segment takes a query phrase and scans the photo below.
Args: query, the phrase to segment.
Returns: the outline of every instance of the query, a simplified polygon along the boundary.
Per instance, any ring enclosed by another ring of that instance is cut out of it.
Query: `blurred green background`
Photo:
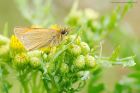
[[[8,24],[9,28],[8,27],[9,33],[9,37],[13,32],[13,30],[15,26],[21,26],[23,27],[32,25],[28,20],[24,18],[19,9],[17,5],[14,0],[0,0],[0,31],[1,33],[4,28],[4,24]],[[126,31],[131,37],[131,35],[137,38],[139,38],[140,34],[140,3],[138,0],[137,3],[136,2],[131,10],[125,15],[123,19],[120,23],[119,25],[121,26],[124,31]],[[109,90],[105,91],[105,93],[108,93],[114,89],[114,84],[119,80],[120,80],[126,75],[131,72],[132,69],[124,68],[123,68],[120,66],[114,66],[116,67],[108,68],[103,70],[103,74],[99,82],[103,82],[105,83]],[[79,0],[79,9],[91,8],[100,14],[98,15],[101,16],[109,13],[113,10],[114,10],[118,3],[111,3],[112,0]],[[55,16],[56,22],[57,23],[64,24],[63,21],[65,16],[67,16],[72,6],[74,0],[52,0],[52,8],[53,16]],[[105,55],[107,55],[111,53],[110,51],[114,49],[113,48],[110,44],[111,43],[108,43],[104,45],[103,50],[105,51]],[[133,41],[125,41],[128,42],[130,45],[133,44]],[[126,43],[126,45],[122,47],[126,48],[125,47],[128,49],[128,45]],[[125,36],[123,40],[123,37],[122,40],[116,43],[121,42],[124,40],[126,40]],[[124,3],[121,3],[120,6],[124,6]],[[14,90],[14,88],[12,88],[13,93],[15,93]],[[83,90],[83,93],[86,93],[86,90]],[[139,60],[137,60],[137,63],[139,63]],[[140,46],[139,42],[138,45]],[[31,0],[29,0],[30,3]],[[130,50],[125,50],[128,51]],[[42,13],[41,11],[40,13]]]

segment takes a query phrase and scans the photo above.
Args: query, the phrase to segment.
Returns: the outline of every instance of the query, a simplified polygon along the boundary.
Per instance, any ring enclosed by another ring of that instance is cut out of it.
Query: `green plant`
[[[104,90],[104,85],[95,83],[100,76],[100,73],[104,67],[108,67],[116,65],[121,65],[124,67],[128,67],[133,66],[137,63],[134,62],[134,56],[127,57],[123,58],[119,58],[120,48],[121,47],[117,47],[109,57],[104,57],[102,54],[102,40],[111,33],[111,31],[118,25],[116,25],[121,18],[120,16],[126,12],[127,8],[120,12],[120,7],[119,7],[109,15],[101,17],[100,20],[96,20],[99,14],[90,9],[86,9],[85,11],[81,11],[77,10],[78,6],[78,2],[75,3],[70,13],[66,18],[65,23],[71,27],[72,27],[72,31],[57,47],[45,48],[41,50],[39,49],[31,51],[25,51],[24,47],[20,41],[13,35],[10,40],[7,37],[0,35],[0,81],[3,83],[0,83],[0,92],[4,93],[8,93],[10,88],[12,87],[9,79],[3,77],[9,77],[8,75],[11,73],[15,73],[14,76],[18,81],[21,85],[21,91],[25,93],[30,93],[28,92],[35,93],[72,93],[79,92],[85,86],[88,79],[90,78],[88,93],[98,93]],[[44,19],[45,13],[49,15],[45,19],[53,19],[53,17],[50,13],[50,3],[41,7],[42,1],[33,1],[33,3],[37,12],[32,12],[29,15],[25,10],[30,10],[28,5],[29,1],[16,0],[20,10],[24,17],[32,24],[38,24],[42,26],[48,26],[52,24],[52,20],[46,21]],[[4,32],[6,36],[8,26],[6,26]],[[95,85],[91,88],[92,83]],[[42,11],[42,14],[38,13],[40,11]]]

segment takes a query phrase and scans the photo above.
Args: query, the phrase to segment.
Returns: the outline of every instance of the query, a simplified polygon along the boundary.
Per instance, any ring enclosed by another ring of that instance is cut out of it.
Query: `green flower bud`
[[[99,18],[98,17],[98,13],[94,11],[91,9],[87,8],[86,10],[85,8],[85,15],[87,19],[92,20]]]
[[[80,47],[77,45],[72,45],[69,50],[70,50],[71,53],[75,55],[80,55],[81,53],[81,47]]]
[[[43,59],[46,61],[48,57],[48,55],[44,53],[43,55]]]
[[[80,44],[81,40],[82,39],[78,36],[77,38],[76,35],[70,35],[70,36],[66,38],[67,43],[68,42],[72,42],[71,41],[75,40],[76,45],[77,44]]]
[[[56,46],[52,47],[51,46],[50,53],[48,54],[48,58],[51,58],[56,54],[57,48]]]
[[[80,20],[82,16],[82,11],[73,11],[68,17],[66,20],[66,22],[70,25],[77,25],[81,24],[81,20]]]
[[[87,55],[85,57],[86,66],[91,68],[95,67],[96,64],[95,59],[93,56]]]
[[[56,53],[57,47],[55,46],[53,47],[51,47],[50,54],[54,55],[52,54]]]
[[[90,75],[89,71],[79,71],[77,74],[78,77],[82,79],[80,80],[87,80],[88,79]]]
[[[92,29],[95,30],[100,30],[102,27],[100,23],[96,21],[92,22]]]
[[[63,73],[67,73],[69,70],[69,68],[67,64],[63,63],[61,65],[60,71]]]
[[[46,69],[47,73],[52,73],[54,70],[54,64],[50,63],[46,63]]]
[[[82,77],[84,75],[84,71],[79,71],[78,73],[77,71],[77,76],[80,77]]]
[[[8,44],[0,46],[0,56],[7,54],[9,51],[9,45]]]
[[[33,50],[35,51],[30,51],[27,53],[29,57],[41,57],[41,54],[42,52],[38,50]]]
[[[80,45],[81,49],[83,54],[86,54],[90,52],[90,48],[87,43],[83,42],[81,42]]]
[[[32,57],[31,59],[30,57],[30,65],[34,68],[36,68],[40,66],[41,64],[41,60],[40,59],[36,57]]]
[[[8,42],[9,44],[9,39],[1,35],[0,36],[0,46],[3,45],[7,44]]]
[[[77,43],[79,45],[81,41],[81,37],[79,35],[76,39],[75,43],[76,41],[76,45]]]
[[[78,56],[74,63],[74,64],[77,68],[81,68],[80,69],[85,67],[85,59],[83,55],[79,55],[81,56]]]
[[[23,68],[28,64],[28,56],[24,53],[20,53],[22,54],[17,54],[15,57],[13,62],[16,67]]]
[[[66,41],[69,42],[73,41],[76,37],[75,35],[71,35],[67,37],[66,36]]]

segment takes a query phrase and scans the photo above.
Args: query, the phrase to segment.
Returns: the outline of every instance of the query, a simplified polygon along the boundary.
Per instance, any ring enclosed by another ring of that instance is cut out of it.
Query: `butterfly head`
[[[49,28],[51,28],[55,30],[60,32],[62,36],[63,35],[67,35],[70,31],[70,27],[64,27],[57,25],[53,25]]]

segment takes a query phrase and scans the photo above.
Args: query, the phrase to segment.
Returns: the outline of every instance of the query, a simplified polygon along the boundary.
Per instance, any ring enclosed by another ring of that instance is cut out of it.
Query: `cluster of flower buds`
[[[87,43],[83,42],[79,36],[74,35],[70,35],[67,37],[66,38],[64,42],[64,46],[69,43],[72,42],[66,50],[60,55],[59,56],[55,62],[52,62],[54,55],[57,54],[58,51],[62,51],[57,47],[53,47],[49,49],[49,48],[44,49],[43,48],[44,52],[42,56],[44,60],[46,70],[45,71],[49,74],[56,72],[57,72],[63,75],[64,73],[64,75],[74,72],[72,73],[78,75],[78,73],[82,71],[82,72],[89,71],[95,67],[96,66],[96,62],[94,57],[95,56],[91,55],[91,50]],[[27,53],[30,54],[31,56],[31,53]],[[34,56],[36,55],[35,53]],[[33,57],[32,55],[31,58]],[[84,72],[83,75],[84,77]],[[82,77],[81,78],[82,80]]]
[[[41,64],[41,56],[42,52],[38,50],[30,51],[26,51],[24,47],[21,42],[16,38],[18,37],[12,36],[10,42],[10,55],[12,59],[13,57],[13,61],[12,62],[14,65],[15,66],[20,69],[25,69],[27,67],[31,66],[31,68],[38,68]]]
[[[79,5],[77,4],[78,5],[74,5],[69,15],[67,16],[66,21],[69,25],[74,25],[72,26],[77,25],[81,25],[87,21],[90,22],[97,19],[99,15],[97,12],[89,8],[87,8],[84,10],[78,10],[77,6]]]
[[[55,82],[59,84],[60,88],[64,87],[64,85],[71,82],[73,85],[73,82],[77,82],[79,80],[84,81],[88,79],[90,75],[90,70],[91,70],[95,69],[96,65],[96,59],[94,57],[93,53],[91,53],[91,50],[89,46],[86,42],[83,42],[79,36],[73,35],[68,35],[65,39],[61,46],[49,48],[44,49],[42,57],[43,57],[45,65],[45,70],[46,74],[51,75],[50,77],[54,77],[56,81]],[[63,47],[67,49],[65,49],[63,51]],[[68,47],[65,46],[69,45],[68,46]],[[68,86],[71,87],[71,85]],[[58,55],[57,57],[55,56]],[[76,81],[73,81],[74,80]],[[52,83],[53,85],[53,82]]]
[[[43,71],[43,74],[53,75],[53,77],[57,77],[58,81],[61,81],[63,83],[61,84],[66,84],[69,82],[73,83],[73,80],[78,81],[80,78],[80,80],[84,80],[88,79],[90,72],[90,70],[95,68],[96,64],[96,60],[95,59],[93,54],[92,56],[91,50],[89,46],[86,42],[83,42],[79,36],[75,35],[68,35],[60,45],[57,46],[44,48],[30,51],[26,51],[24,47],[20,41],[14,36],[12,36],[10,43],[10,57],[12,58],[12,62],[15,67],[22,69],[27,69],[25,68],[31,69],[35,69],[41,71]],[[0,42],[1,46],[3,44],[5,44],[4,40],[2,43]],[[68,78],[74,79],[70,81],[69,81]],[[63,51],[63,47],[65,48]],[[56,82],[58,83],[60,82]],[[62,78],[64,79],[61,79]]]
[[[82,72],[87,71],[95,67],[96,63],[95,58],[90,54],[91,50],[87,43],[83,42],[79,36],[73,35],[68,35],[65,39],[63,44],[65,44],[62,46],[65,46],[71,42],[72,42],[63,52],[62,54],[58,56],[57,61],[56,59],[54,63],[52,60],[56,53],[62,50],[58,47],[60,46],[54,47],[49,47],[47,48],[30,51],[26,51],[24,47],[20,41],[14,36],[12,36],[10,42],[8,41],[10,40],[2,36],[0,36],[0,51],[4,51],[2,52],[0,52],[0,56],[3,52],[3,54],[7,53],[9,51],[9,53],[10,57],[12,58],[12,62],[15,67],[22,69],[28,67],[34,69],[43,69],[48,73],[52,73],[56,72],[63,75],[71,73],[75,73],[77,74],[82,71]],[[10,52],[9,50],[9,46],[10,48]]]
[[[91,55],[90,51],[91,53],[91,50],[87,43],[83,42],[80,37],[76,37],[75,35],[70,35],[68,40],[74,40],[73,44],[68,48],[68,52],[72,55],[69,55],[74,57],[73,60],[73,65],[76,67],[80,69],[90,69],[94,67],[95,67],[96,63],[95,58]]]
[[[104,27],[103,25],[102,27],[102,23],[101,23],[96,19],[100,19],[98,12],[95,11],[89,8],[86,8],[83,10],[78,9],[78,4],[77,0],[76,0],[71,11],[66,18],[65,22],[69,25],[73,27],[78,27],[82,26],[82,28],[83,26],[82,31],[84,34],[81,35],[81,37],[84,41],[88,43],[88,45],[93,47],[93,41],[94,43],[100,40],[101,37],[102,39],[102,35],[98,35],[101,34],[100,32],[104,32]],[[106,24],[108,24],[108,21],[103,22]],[[103,33],[103,37],[104,35],[104,33]],[[107,25],[106,26],[107,28]]]

